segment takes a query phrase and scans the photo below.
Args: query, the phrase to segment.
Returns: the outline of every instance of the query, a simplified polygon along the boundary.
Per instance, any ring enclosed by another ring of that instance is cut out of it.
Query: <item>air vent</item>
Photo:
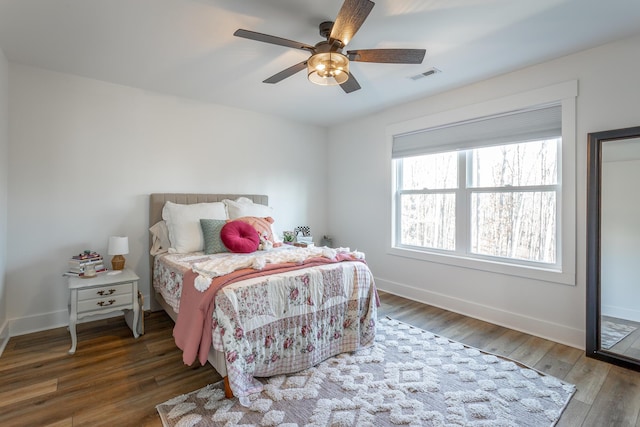
[[[409,78],[415,81],[435,74],[441,72],[441,70],[434,67],[432,67],[424,72],[410,77]]]

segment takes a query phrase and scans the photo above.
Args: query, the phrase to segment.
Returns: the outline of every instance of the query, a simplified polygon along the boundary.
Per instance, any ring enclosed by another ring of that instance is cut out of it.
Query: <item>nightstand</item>
[[[131,269],[125,269],[116,274],[100,273],[93,278],[69,277],[68,284],[70,292],[69,327],[72,343],[69,354],[75,354],[77,344],[76,325],[81,318],[117,311],[133,310],[133,325],[137,325],[140,312],[138,301],[138,282],[139,278]],[[132,330],[135,338],[139,337],[138,329],[134,327]]]

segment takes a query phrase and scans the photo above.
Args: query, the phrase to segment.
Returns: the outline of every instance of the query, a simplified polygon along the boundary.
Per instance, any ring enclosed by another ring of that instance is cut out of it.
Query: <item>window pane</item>
[[[471,252],[478,254],[548,263],[556,263],[556,192],[496,192],[494,193],[473,193],[471,199]]]
[[[457,187],[457,156],[456,152],[443,153],[405,158],[400,160],[402,163],[402,188],[406,190],[433,189],[448,189]]]
[[[455,250],[455,194],[402,194],[401,199],[401,217],[400,244],[405,245],[451,250]]]
[[[469,182],[471,187],[522,186],[553,185],[557,183],[557,150],[560,139],[545,140],[499,146],[489,147],[471,150],[472,163]]]

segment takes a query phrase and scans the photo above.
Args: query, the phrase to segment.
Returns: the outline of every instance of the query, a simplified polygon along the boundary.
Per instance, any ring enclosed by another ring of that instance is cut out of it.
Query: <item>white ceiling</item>
[[[640,33],[640,0],[378,0],[367,20],[349,44],[348,49],[387,48],[425,48],[427,53],[422,65],[351,63],[351,69],[363,89],[346,95],[339,87],[321,87],[308,82],[303,71],[275,85],[263,84],[262,80],[306,58],[306,52],[235,37],[232,33],[240,27],[313,45],[321,39],[317,29],[320,22],[334,19],[342,4],[340,0],[0,0],[0,46],[9,61],[173,95],[272,114],[323,126],[341,122],[407,101],[420,98],[581,50]],[[415,81],[409,78],[425,71],[436,66],[442,73]]]

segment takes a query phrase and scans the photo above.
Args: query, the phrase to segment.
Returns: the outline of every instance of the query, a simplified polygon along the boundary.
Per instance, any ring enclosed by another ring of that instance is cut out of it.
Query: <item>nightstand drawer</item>
[[[102,299],[110,299],[107,297],[111,297],[124,294],[128,294],[131,298],[133,286],[133,283],[124,283],[116,285],[110,285],[98,287],[87,289],[80,289],[78,292],[78,298],[79,302],[86,300],[95,299],[97,298]]]
[[[89,311],[104,310],[113,307],[127,306],[131,307],[133,302],[132,293],[127,294],[116,294],[99,298],[90,299],[82,301],[78,301],[78,313],[81,313]]]

